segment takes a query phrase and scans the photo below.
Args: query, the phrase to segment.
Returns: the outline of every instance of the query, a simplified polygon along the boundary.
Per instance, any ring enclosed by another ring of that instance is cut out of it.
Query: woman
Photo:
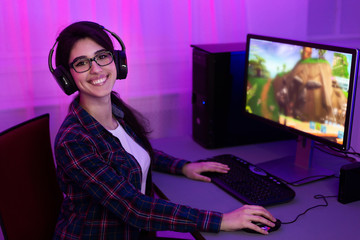
[[[191,179],[206,181],[211,181],[200,173],[207,171],[225,173],[230,169],[225,165],[214,163],[193,163],[173,157],[152,148],[146,136],[147,132],[139,114],[129,108],[112,89],[117,78],[117,71],[113,56],[114,48],[109,36],[100,25],[92,22],[77,22],[64,29],[57,38],[56,65],[68,71],[74,81],[78,95],[71,104],[67,115],[56,137],[55,144],[55,153],[57,164],[57,173],[61,188],[65,195],[60,215],[56,227],[54,239],[139,239],[144,237],[148,231],[168,230],[185,232],[198,231],[217,232],[221,230],[228,231],[249,228],[264,234],[268,233],[251,222],[255,221],[274,226],[275,218],[263,208],[258,206],[244,206],[232,212],[224,214],[217,212],[201,210],[154,198],[151,191],[151,169],[177,174],[182,174]]]

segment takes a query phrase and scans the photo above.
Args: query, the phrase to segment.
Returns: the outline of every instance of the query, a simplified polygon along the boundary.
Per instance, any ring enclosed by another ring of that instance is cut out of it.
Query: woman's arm
[[[186,206],[172,203],[168,201],[157,199],[144,195],[129,182],[128,178],[134,171],[124,164],[123,169],[115,169],[99,155],[94,143],[87,139],[80,140],[71,140],[63,142],[56,148],[56,154],[58,165],[65,172],[67,177],[74,182],[97,202],[117,216],[121,220],[139,228],[151,231],[166,230],[189,232],[197,230],[198,231],[219,232],[222,214],[218,212],[208,211],[196,209]],[[177,166],[181,165],[187,161],[175,161],[173,165],[175,170]],[[120,167],[122,159],[119,158],[115,161],[120,161]],[[88,198],[88,195],[83,198]]]
[[[152,164],[154,170],[175,174],[183,174],[182,170],[183,168],[189,161],[183,159],[177,158],[158,150],[154,149],[153,151],[154,155],[154,160]]]
[[[220,163],[212,162],[192,162],[177,158],[176,158],[161,151],[154,150],[154,170],[176,174],[182,174],[191,179],[208,182],[212,180],[205,176],[201,175],[201,173],[206,172],[213,172],[226,173],[230,170],[228,166]]]

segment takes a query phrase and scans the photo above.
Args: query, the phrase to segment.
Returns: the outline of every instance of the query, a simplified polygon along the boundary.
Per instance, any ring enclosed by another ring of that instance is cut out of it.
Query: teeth
[[[91,81],[91,83],[95,85],[100,84],[104,82],[105,82],[106,78],[102,78],[100,79]]]

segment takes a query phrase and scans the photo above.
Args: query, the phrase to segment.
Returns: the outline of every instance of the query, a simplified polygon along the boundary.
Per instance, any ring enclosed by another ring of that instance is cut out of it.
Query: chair
[[[2,229],[5,239],[11,240],[26,239],[47,240],[52,238],[55,226],[60,209],[61,203],[63,199],[63,195],[57,183],[49,129],[49,114],[45,114],[17,125],[0,133],[0,189],[1,193],[0,200],[0,217]]]

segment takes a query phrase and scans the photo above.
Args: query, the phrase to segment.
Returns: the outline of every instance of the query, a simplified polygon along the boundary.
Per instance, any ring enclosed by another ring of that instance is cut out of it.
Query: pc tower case
[[[245,43],[231,43],[227,44],[215,44],[193,45],[193,69],[192,82],[193,86],[192,97],[192,135],[194,140],[205,148],[214,148],[255,143],[296,138],[293,134],[250,118],[244,114],[244,91],[245,51],[246,47]]]

